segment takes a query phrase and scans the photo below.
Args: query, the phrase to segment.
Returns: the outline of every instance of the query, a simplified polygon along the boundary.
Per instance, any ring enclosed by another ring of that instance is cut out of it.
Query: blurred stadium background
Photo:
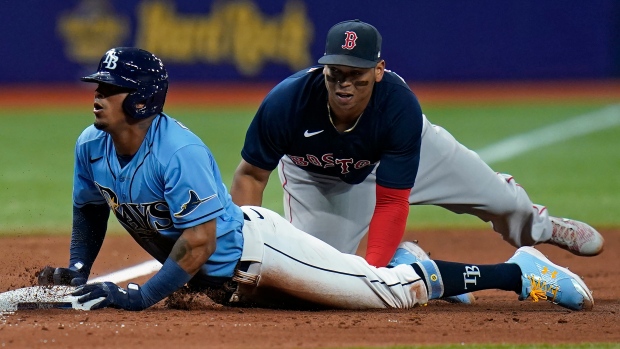
[[[426,115],[473,150],[487,150],[507,138],[519,137],[548,126],[556,134],[576,133],[560,140],[551,132],[539,137],[557,140],[489,162],[496,171],[512,173],[536,201],[549,206],[551,213],[588,221],[595,226],[620,226],[620,175],[620,82],[620,2],[616,0],[535,1],[482,0],[400,1],[254,0],[207,1],[181,0],[67,0],[59,2],[26,0],[5,2],[0,18],[0,196],[5,207],[0,211],[0,234],[67,233],[71,222],[71,180],[74,142],[80,131],[91,123],[92,86],[78,83],[78,78],[93,71],[104,52],[114,46],[137,46],[157,54],[168,67],[171,85],[166,111],[202,137],[214,153],[229,186],[238,161],[245,131],[260,100],[277,82],[296,71],[314,64],[323,53],[325,34],[338,21],[357,18],[375,25],[383,35],[383,53],[387,66],[406,79],[418,95]],[[413,208],[409,223],[422,227],[483,226],[477,219],[447,214],[439,208]],[[276,176],[270,181],[265,206],[281,212],[281,190]],[[575,118],[586,124],[601,124],[587,132],[574,132],[584,127],[565,122]]]

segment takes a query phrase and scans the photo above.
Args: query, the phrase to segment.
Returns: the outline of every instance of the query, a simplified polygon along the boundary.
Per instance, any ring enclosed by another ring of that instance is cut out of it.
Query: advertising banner
[[[331,26],[341,21],[358,18],[377,27],[383,37],[383,53],[388,66],[408,80],[432,81],[511,80],[602,78],[618,76],[620,69],[620,2],[612,0],[540,1],[533,0],[511,1],[468,1],[456,0],[430,1],[368,1],[234,0],[222,1],[168,0],[75,0],[53,1],[22,0],[5,2],[0,13],[0,83],[73,81],[84,73],[92,71],[105,51],[115,46],[137,46],[153,52],[163,60],[175,80],[196,82],[247,81],[277,81],[296,71],[315,64],[323,53],[325,36]]]

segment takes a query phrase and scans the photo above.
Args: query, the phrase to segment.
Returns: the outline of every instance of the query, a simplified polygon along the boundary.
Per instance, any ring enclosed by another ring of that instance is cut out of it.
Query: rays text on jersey
[[[166,230],[174,225],[171,218],[169,209],[165,201],[161,201],[146,203],[120,203],[118,196],[112,189],[101,185],[95,181],[95,184],[111,209],[113,213],[122,225],[132,232],[145,236],[151,236],[159,234],[159,230]]]

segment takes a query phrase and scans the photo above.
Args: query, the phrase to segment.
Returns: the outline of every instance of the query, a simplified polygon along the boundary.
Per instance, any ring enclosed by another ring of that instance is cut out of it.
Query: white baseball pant
[[[237,290],[230,299],[234,302],[247,302],[270,306],[293,306],[298,308],[304,305],[321,308],[354,309],[411,308],[418,304],[426,304],[428,300],[427,290],[422,280],[410,265],[400,265],[394,268],[378,268],[371,266],[360,256],[342,253],[320,240],[296,228],[278,214],[265,208],[250,206],[241,207],[246,217],[243,229],[244,245],[240,265],[244,263],[248,266],[246,271],[237,270],[233,278],[238,284]]]

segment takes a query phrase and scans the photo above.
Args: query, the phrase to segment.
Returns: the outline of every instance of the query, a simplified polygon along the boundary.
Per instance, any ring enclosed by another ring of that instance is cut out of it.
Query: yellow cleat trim
[[[540,300],[548,300],[549,296],[552,297],[551,301],[555,301],[555,299],[559,290],[558,286],[548,284],[547,282],[535,277],[536,276],[531,275],[527,277],[531,283],[531,290],[529,296],[533,302],[537,302]]]

